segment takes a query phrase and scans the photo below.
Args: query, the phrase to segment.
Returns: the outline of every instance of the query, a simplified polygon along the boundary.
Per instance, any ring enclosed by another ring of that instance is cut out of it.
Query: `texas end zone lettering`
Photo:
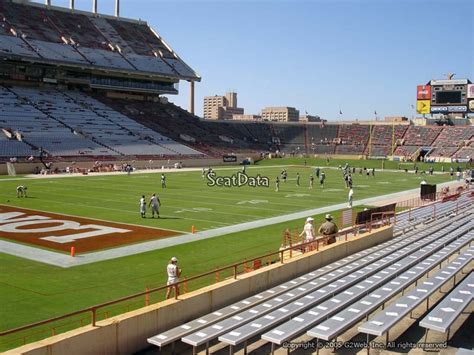
[[[31,234],[48,233],[52,233],[53,235],[42,237],[40,239],[62,244],[73,242],[80,239],[95,237],[103,235],[118,233],[126,233],[131,232],[130,230],[95,224],[82,224],[78,222],[64,219],[54,219],[50,217],[39,215],[28,215],[23,212],[8,212],[6,213],[0,213],[0,232],[9,233],[26,233]],[[69,234],[61,234],[66,231],[72,231]],[[63,232],[59,235],[54,235],[55,232]]]

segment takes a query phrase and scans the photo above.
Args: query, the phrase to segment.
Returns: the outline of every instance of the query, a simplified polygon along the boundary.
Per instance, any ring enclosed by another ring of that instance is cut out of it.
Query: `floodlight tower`
[[[115,16],[118,17],[120,16],[120,0],[115,0]]]

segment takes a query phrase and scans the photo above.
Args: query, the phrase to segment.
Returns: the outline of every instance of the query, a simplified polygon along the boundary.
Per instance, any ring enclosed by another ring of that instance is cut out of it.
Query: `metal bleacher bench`
[[[396,269],[403,270],[414,260],[409,255],[416,252],[420,248],[421,253],[416,256],[420,258],[426,257],[443,246],[443,243],[456,239],[465,227],[458,226],[456,231],[447,232],[439,231],[431,234],[419,241],[411,244],[349,275],[337,279],[328,285],[318,289],[304,297],[293,297],[290,304],[278,308],[267,315],[242,325],[228,333],[220,336],[219,340],[232,346],[238,345],[259,334],[293,317],[290,321],[265,334],[262,338],[273,342],[273,336],[291,339],[295,335],[299,334],[309,327],[313,325],[321,314],[329,315],[340,307],[349,299],[356,297],[357,293],[369,292],[385,277],[392,277]]]
[[[445,249],[446,253],[439,252],[408,270],[397,277],[346,308],[307,332],[308,335],[325,340],[330,340],[334,339],[356,324],[386,302],[420,278],[425,273],[432,269],[445,258],[456,252],[457,247],[472,238],[472,234],[463,240],[459,239],[458,246],[454,242]],[[465,256],[461,256],[459,260],[455,260],[449,265],[463,267],[469,263],[469,259]]]
[[[223,342],[233,346],[245,342],[253,336],[262,332],[267,328],[273,326],[306,309],[319,301],[323,301],[333,296],[337,291],[342,290],[375,273],[386,265],[404,257],[413,248],[423,246],[436,238],[441,240],[444,234],[449,234],[446,230],[434,232],[430,229],[430,233],[419,233],[396,244],[390,245],[384,253],[379,252],[341,268],[330,274],[320,277],[297,288],[278,296],[227,319],[182,338],[182,341],[195,347],[208,343],[216,338]],[[458,221],[451,224],[447,229],[451,232],[462,228],[466,221]],[[381,259],[381,255],[386,255]]]
[[[330,299],[316,306],[268,332],[264,334],[261,338],[280,345],[284,342],[295,338],[306,330],[325,320],[341,309],[349,306],[349,313],[356,316],[366,308],[370,307],[373,303],[383,301],[384,293],[373,291],[377,289],[389,294],[396,287],[402,286],[399,290],[403,290],[402,281],[407,282],[406,287],[410,279],[417,275],[421,276],[449,256],[474,239],[474,232],[467,232],[473,225],[464,227],[442,238],[436,237],[430,241],[430,237],[422,249],[408,253],[404,251],[404,258],[384,268],[379,272],[370,277],[364,278],[357,284],[343,292],[335,295]],[[307,333],[312,336],[323,337],[318,331],[329,331],[330,327],[318,325]],[[347,318],[337,315],[332,318],[338,326],[346,324]],[[371,294],[357,307],[352,307],[352,304],[368,293]],[[395,278],[390,285],[389,280],[400,274],[399,281]],[[422,270],[416,268],[416,266],[422,267]],[[381,286],[386,287],[384,291]],[[333,336],[329,333],[328,337]]]
[[[425,341],[429,330],[437,331],[447,334],[447,342],[449,339],[449,330],[452,325],[459,316],[469,305],[473,299],[474,295],[474,272],[472,272],[460,283],[440,302],[419,322],[420,327],[426,328]]]
[[[358,330],[363,333],[379,336],[387,333],[387,339],[389,331],[409,313],[411,312],[424,301],[427,300],[427,309],[429,309],[429,296],[439,289],[472,261],[474,254],[474,248],[472,247],[456,258],[456,265],[452,262],[428,278],[428,279],[404,296],[398,299],[383,311],[379,312],[370,320],[358,327]]]
[[[462,209],[471,204],[471,198],[467,194],[463,194],[455,201],[439,202],[422,207],[419,208],[410,212],[406,211],[397,214],[397,221],[394,228],[394,232],[397,233],[411,229],[415,225],[421,223],[427,223],[433,219],[434,209],[436,209],[436,215],[441,216],[449,214],[457,210]]]

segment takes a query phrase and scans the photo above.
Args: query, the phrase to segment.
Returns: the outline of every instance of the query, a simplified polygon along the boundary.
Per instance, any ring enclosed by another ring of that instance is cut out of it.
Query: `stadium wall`
[[[393,226],[388,226],[369,233],[363,234],[350,240],[324,247],[318,251],[310,252],[287,261],[283,264],[279,263],[239,276],[236,280],[231,279],[182,295],[178,301],[169,300],[96,323],[96,327],[87,326],[6,352],[5,355],[21,354],[38,355],[65,354],[72,355],[113,353],[118,354],[128,354],[142,350],[150,346],[145,339],[168,329],[179,325],[239,300],[309,272],[352,254],[386,241],[393,237]]]
[[[236,154],[237,158],[237,163],[225,163],[222,158],[181,159],[183,160],[175,159],[170,159],[170,165],[180,161],[183,163],[183,167],[199,167],[208,166],[231,165],[235,165],[250,156],[248,154]],[[121,160],[108,160],[100,161],[103,165],[112,164],[120,164],[132,161],[134,161],[133,166],[139,169],[143,169],[147,168],[149,164],[149,160],[135,160],[132,158],[124,158]],[[32,163],[15,163],[15,169],[17,174],[29,174],[33,173],[36,167],[43,168],[42,162],[34,162]],[[81,162],[75,161],[74,168],[83,168],[87,169],[92,167],[96,160],[90,160]],[[53,171],[55,168],[64,169],[73,163],[74,159],[69,160],[71,161],[53,162]],[[162,160],[153,160],[153,167],[156,169],[169,164],[167,159]],[[7,164],[5,163],[0,164],[0,175],[8,175]],[[250,155],[254,160],[260,157]]]

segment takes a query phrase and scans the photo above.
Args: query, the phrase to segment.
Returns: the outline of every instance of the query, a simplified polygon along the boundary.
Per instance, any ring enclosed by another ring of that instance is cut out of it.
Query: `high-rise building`
[[[205,119],[226,120],[231,120],[234,114],[243,114],[245,109],[237,107],[237,93],[233,92],[229,92],[224,96],[219,96],[217,95],[204,97],[204,105],[203,116]]]
[[[295,122],[299,121],[299,110],[297,110],[293,107],[266,107],[261,111],[262,120],[266,121],[289,122]]]
[[[225,96],[227,100],[228,107],[233,108],[237,108],[237,93],[233,92],[227,92]]]

